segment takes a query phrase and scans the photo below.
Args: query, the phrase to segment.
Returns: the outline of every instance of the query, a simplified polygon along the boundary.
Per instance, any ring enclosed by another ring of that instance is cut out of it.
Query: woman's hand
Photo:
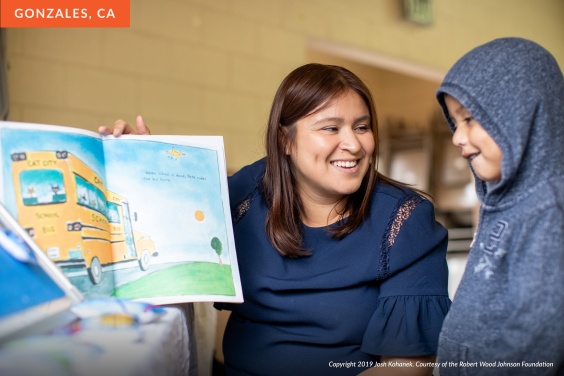
[[[147,126],[142,117],[140,115],[136,117],[135,129],[123,120],[117,120],[114,125],[113,129],[106,126],[99,126],[98,132],[102,135],[106,135],[113,134],[116,138],[123,134],[144,135],[149,135],[151,134],[150,130]]]

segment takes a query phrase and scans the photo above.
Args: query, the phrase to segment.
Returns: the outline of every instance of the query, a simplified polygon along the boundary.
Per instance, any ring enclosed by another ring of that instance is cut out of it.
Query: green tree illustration
[[[220,240],[216,237],[213,237],[211,241],[211,246],[215,251],[218,256],[219,260],[219,265],[222,266],[221,253],[222,255],[222,244]]]

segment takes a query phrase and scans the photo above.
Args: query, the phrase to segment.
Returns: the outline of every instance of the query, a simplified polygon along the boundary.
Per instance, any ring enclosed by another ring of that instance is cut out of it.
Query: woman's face
[[[358,190],[364,177],[371,166],[370,160],[375,147],[375,143],[368,109],[361,97],[354,90],[350,90],[333,100],[323,109],[297,121],[295,138],[293,146],[287,147],[286,154],[290,156],[294,175],[298,185],[298,191],[303,199],[309,197],[321,200],[339,200],[345,195],[352,194]]]

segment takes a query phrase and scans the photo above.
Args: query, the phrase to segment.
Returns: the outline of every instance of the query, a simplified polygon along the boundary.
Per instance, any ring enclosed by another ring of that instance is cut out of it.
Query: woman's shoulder
[[[242,168],[238,171],[228,178],[228,186],[231,205],[235,205],[244,200],[256,190],[264,175],[266,167],[266,158],[262,158],[255,162]]]
[[[413,233],[427,234],[431,238],[431,234],[435,234],[442,238],[446,231],[443,226],[436,221],[434,211],[435,211],[434,204],[420,193],[406,186],[396,185],[385,181],[381,181],[377,184],[373,198],[372,209],[373,213],[378,213],[378,217],[387,222],[386,236],[391,240],[396,238],[399,235],[409,235]],[[382,215],[387,212],[389,215]],[[393,244],[393,240],[388,243]],[[403,229],[407,229],[404,231],[399,231]]]
[[[410,200],[420,203],[420,202],[429,201],[419,193],[412,189],[407,186],[395,185],[389,182],[383,180],[379,180],[376,185],[374,190],[374,194],[375,202],[385,200],[398,203],[398,204]]]
[[[434,212],[434,205],[422,195],[409,187],[401,185],[396,185],[386,181],[380,180],[376,185],[372,199],[372,211],[379,214],[382,219],[389,221],[389,226],[397,227],[411,217],[415,213],[415,217],[427,217],[429,212]],[[381,215],[386,212],[390,215]]]
[[[405,186],[397,185],[382,181],[376,186],[372,211],[376,216],[375,221],[384,221],[385,228],[381,244],[381,252],[383,259],[383,266],[384,274],[389,275],[410,265],[415,265],[416,261],[428,256],[432,260],[441,260],[446,254],[447,238],[448,234],[446,230],[435,218],[433,203],[416,191]],[[436,264],[430,263],[431,267]]]
[[[266,158],[262,158],[250,164],[243,167],[239,170],[229,177],[229,180],[238,181],[245,181],[251,179],[260,179],[264,174],[266,167]]]

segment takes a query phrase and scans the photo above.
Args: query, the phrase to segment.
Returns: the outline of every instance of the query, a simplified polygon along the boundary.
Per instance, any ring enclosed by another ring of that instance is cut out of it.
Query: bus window
[[[28,170],[20,172],[20,179],[21,193],[24,205],[28,206],[49,204],[64,203],[67,199],[62,172],[58,170],[42,169],[44,170]]]
[[[108,202],[107,205],[107,210],[109,222],[112,223],[120,224],[120,219],[118,206],[116,203]]]
[[[78,204],[81,205],[87,205],[88,201],[88,190],[86,186],[82,184],[82,182],[77,179],[76,178],[77,188],[77,196]]]
[[[78,175],[75,175],[75,179],[77,188],[78,202],[81,205],[86,206],[103,214],[106,216],[107,214],[107,205],[106,201],[105,196],[101,191],[92,184],[87,181],[83,178]]]
[[[95,193],[98,211],[102,213],[107,216],[107,202],[105,196],[100,189],[95,189]]]

